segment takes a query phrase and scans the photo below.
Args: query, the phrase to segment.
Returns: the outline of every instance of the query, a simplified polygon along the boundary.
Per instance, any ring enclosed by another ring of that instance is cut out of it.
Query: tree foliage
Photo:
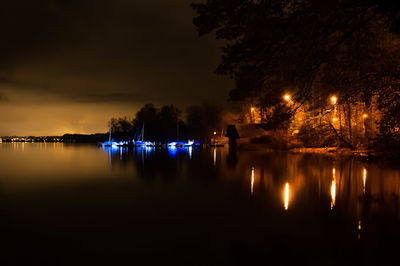
[[[381,65],[369,62],[387,63],[380,60],[382,54],[386,58],[390,56],[381,41],[387,40],[392,29],[397,29],[399,4],[388,1],[354,1],[328,0],[324,1],[312,0],[266,0],[209,0],[204,3],[191,4],[197,14],[193,21],[200,35],[215,32],[216,38],[226,41],[221,62],[217,69],[217,73],[231,76],[236,82],[236,86],[230,93],[231,100],[242,100],[248,98],[253,98],[265,105],[274,105],[285,89],[292,91],[295,99],[300,102],[308,100],[314,96],[312,90],[315,85],[326,87],[326,90],[338,90],[338,86],[330,86],[333,83],[345,82],[358,76],[358,81],[365,80],[361,73],[379,72]]]
[[[184,128],[183,123],[179,118],[181,114],[181,111],[173,105],[167,105],[157,108],[152,104],[145,104],[136,114],[135,118],[132,120],[126,117],[118,118],[112,118],[109,123],[111,126],[112,133],[114,139],[130,141],[128,140],[138,139],[143,129],[144,133],[144,140],[149,141],[168,142],[168,141],[176,140],[178,128],[178,124],[181,130]]]
[[[205,142],[210,138],[212,132],[221,127],[222,109],[218,106],[208,103],[204,103],[201,105],[191,106],[186,109],[186,122],[188,130],[188,134],[193,138]]]
[[[222,58],[216,72],[223,75],[227,75],[234,79],[235,86],[230,93],[230,100],[250,103],[260,108],[278,107],[282,102],[282,94],[289,92],[292,96],[292,109],[307,104],[315,115],[322,117],[322,109],[329,109],[329,95],[338,95],[337,109],[347,117],[343,124],[348,129],[343,131],[341,123],[339,133],[339,138],[351,146],[354,133],[352,129],[352,104],[360,104],[368,109],[377,96],[380,100],[379,108],[383,113],[380,128],[382,132],[390,131],[392,135],[399,135],[395,128],[400,119],[395,113],[399,105],[398,88],[400,81],[400,2],[385,0],[328,0],[324,1],[316,0],[204,0],[191,4],[197,15],[193,21],[200,35],[215,33],[216,38],[225,42]]]
[[[126,117],[118,118],[112,118],[109,123],[111,127],[113,138],[117,140],[124,140],[128,141],[133,139],[137,139],[144,128],[144,140],[160,142],[164,143],[178,140],[185,141],[189,139],[206,142],[214,131],[221,128],[222,120],[222,110],[219,106],[207,103],[201,105],[188,107],[185,114],[185,122],[181,117],[183,112],[173,105],[165,105],[160,108],[155,107],[153,104],[145,104],[136,114],[134,119],[130,119]]]

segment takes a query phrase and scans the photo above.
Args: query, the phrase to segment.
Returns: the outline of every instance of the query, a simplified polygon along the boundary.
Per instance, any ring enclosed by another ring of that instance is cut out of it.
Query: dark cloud
[[[101,94],[90,94],[84,95],[86,94],[72,96],[71,98],[74,102],[85,103],[117,103],[126,102],[130,103],[134,102],[138,102],[142,100],[142,98],[140,95],[131,93],[103,93]]]
[[[0,88],[7,93],[13,103],[17,104],[22,94],[25,103],[30,100],[29,95],[34,95],[33,101],[43,103],[48,99],[62,103],[67,102],[83,104],[101,103],[126,105],[131,102],[131,108],[137,108],[142,104],[149,102],[160,104],[172,103],[182,107],[208,100],[224,104],[231,85],[229,80],[212,74],[219,60],[219,49],[212,37],[199,38],[191,21],[194,15],[188,0],[154,0],[138,1],[116,0],[111,1],[99,0],[20,0],[18,1],[4,1],[0,10],[0,30],[3,40],[0,44]],[[103,112],[105,117],[111,112],[99,108],[97,112]],[[135,113],[136,110],[127,109],[126,112]],[[3,89],[3,87],[12,88],[12,92]]]
[[[8,102],[9,100],[9,98],[2,92],[0,92],[0,102]]]

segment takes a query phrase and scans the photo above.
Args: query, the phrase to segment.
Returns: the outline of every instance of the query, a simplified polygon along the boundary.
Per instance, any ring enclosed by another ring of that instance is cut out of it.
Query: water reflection
[[[189,157],[191,160],[192,158],[193,148],[191,145],[190,147],[186,147],[188,151]]]
[[[332,170],[332,180],[330,192],[331,194],[331,209],[333,209],[335,205],[336,197],[336,170],[334,167]]]
[[[179,149],[175,146],[168,146],[168,149],[167,147],[169,155],[173,158],[176,158],[178,150]]]
[[[119,154],[120,152],[120,150],[121,152],[123,148],[110,146],[107,146],[103,148],[107,153],[114,154]]]
[[[252,167],[251,174],[251,195],[255,194],[254,193],[254,167]]]
[[[213,159],[214,165],[215,166],[216,166],[217,156],[217,151],[215,147],[213,150],[213,155],[214,161]]]
[[[365,194],[366,181],[367,175],[367,171],[365,167],[363,170],[363,193]]]
[[[112,163],[114,171],[122,167],[134,166],[133,172],[146,179],[152,179],[156,177],[171,179],[186,175],[197,176],[204,178],[214,176],[220,178],[226,182],[240,184],[241,177],[248,175],[243,173],[250,168],[250,195],[256,197],[269,197],[271,202],[281,202],[280,195],[273,199],[277,187],[283,188],[284,209],[288,210],[292,193],[299,195],[299,205],[303,201],[310,199],[313,204],[318,201],[324,206],[325,196],[329,196],[329,205],[331,210],[336,209],[364,217],[363,212],[377,210],[374,204],[372,209],[365,210],[365,201],[377,200],[392,205],[391,201],[400,195],[400,175],[398,170],[382,168],[376,165],[369,166],[370,170],[376,174],[369,180],[369,194],[367,195],[366,187],[368,172],[364,164],[353,159],[341,158],[331,158],[318,155],[277,153],[244,153],[234,154],[236,167],[232,167],[232,154],[229,150],[228,156],[223,156],[224,149],[215,148],[209,149],[168,147],[168,149],[149,147],[139,147],[132,150],[124,148],[106,148],[110,163]],[[400,199],[396,204],[396,213],[400,211]],[[221,158],[221,164],[217,164],[217,158]],[[390,182],[394,182],[398,185],[390,186]],[[258,179],[256,168],[260,169]],[[260,193],[255,194],[255,186]],[[383,183],[383,176],[388,176]]]
[[[102,149],[91,145],[37,144],[0,144],[1,191],[2,205],[15,213],[27,211],[14,220],[22,223],[55,225],[66,229],[70,224],[63,224],[64,218],[74,220],[79,226],[83,215],[88,221],[88,228],[101,237],[93,226],[100,224],[99,229],[109,228],[111,223],[116,230],[129,234],[127,247],[140,234],[129,230],[143,230],[143,243],[147,243],[149,232],[152,243],[158,243],[156,238],[173,239],[178,235],[191,235],[198,233],[193,239],[203,239],[204,246],[210,243],[228,243],[229,248],[236,245],[230,239],[238,239],[240,248],[247,243],[266,243],[264,247],[255,250],[272,250],[270,255],[284,246],[290,248],[292,255],[306,254],[308,250],[324,252],[344,246],[344,257],[351,256],[350,252],[364,248],[356,245],[370,242],[373,250],[378,239],[383,251],[400,241],[400,171],[386,166],[364,163],[348,157],[331,157],[318,155],[281,152],[269,152],[229,151],[218,148],[207,149],[195,148],[110,148]],[[37,192],[35,206],[33,194],[27,193],[28,190]],[[115,233],[106,240],[118,240]],[[177,246],[187,242],[186,238],[179,242],[174,242]],[[105,241],[100,244],[115,243],[119,241]],[[306,252],[296,252],[304,247]],[[236,253],[224,250],[225,254]],[[15,197],[13,202],[7,197]],[[364,255],[370,252],[360,251]],[[57,186],[49,186],[55,182]],[[85,212],[93,209],[93,213]]]
[[[361,220],[358,220],[357,233],[357,239],[361,239],[361,235],[362,225],[361,226],[362,222]]]
[[[286,182],[284,190],[284,206],[285,210],[288,210],[289,202],[289,195],[290,191],[289,188],[289,184],[290,183]]]

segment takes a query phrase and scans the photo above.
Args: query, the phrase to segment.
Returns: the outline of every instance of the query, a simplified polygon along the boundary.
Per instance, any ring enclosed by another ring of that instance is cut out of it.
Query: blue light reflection
[[[175,146],[168,146],[168,152],[170,156],[170,157],[175,158],[176,158],[178,150],[179,149]]]
[[[108,153],[114,154],[118,154],[120,151],[120,147],[116,146],[104,146],[103,149]]]
[[[111,155],[118,155],[119,159],[122,160],[131,154],[134,153],[136,158],[144,159],[150,158],[158,154],[167,153],[169,157],[174,159],[178,157],[178,155],[186,157],[192,159],[194,151],[199,150],[199,147],[193,146],[185,146],[181,147],[173,146],[167,146],[163,148],[159,147],[145,146],[138,146],[131,148],[126,147],[110,146],[103,146],[102,149]]]

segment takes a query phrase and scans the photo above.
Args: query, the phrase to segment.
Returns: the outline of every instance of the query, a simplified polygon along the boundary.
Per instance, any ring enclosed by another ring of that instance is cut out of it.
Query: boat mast
[[[141,135],[142,139],[142,143],[144,140],[144,122],[142,126],[142,131]]]
[[[109,143],[111,143],[111,134],[112,128],[112,124],[110,124],[109,137]]]
[[[177,115],[177,142],[179,142],[179,120]]]

